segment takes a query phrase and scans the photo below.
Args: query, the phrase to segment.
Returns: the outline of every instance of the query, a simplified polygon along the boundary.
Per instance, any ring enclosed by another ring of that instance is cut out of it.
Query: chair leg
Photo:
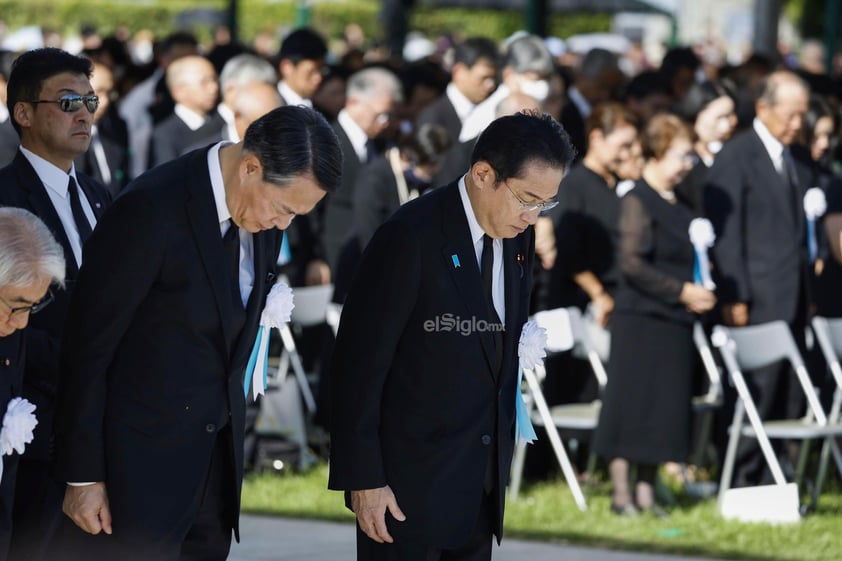
[[[738,444],[739,444],[740,432],[744,417],[744,407],[741,400],[736,403],[733,420],[731,425],[730,434],[722,471],[720,483],[718,500],[721,505],[725,493],[730,487],[732,479]]]
[[[515,452],[512,464],[512,472],[508,495],[511,501],[515,501],[518,499],[519,491],[522,481],[523,472],[525,461],[527,445],[518,443],[515,447]]]

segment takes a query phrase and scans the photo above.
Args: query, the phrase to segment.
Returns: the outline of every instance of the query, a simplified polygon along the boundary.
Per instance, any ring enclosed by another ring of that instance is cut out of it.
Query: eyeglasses
[[[529,202],[522,200],[509,185],[505,179],[503,183],[518,202],[521,211],[528,212],[532,212],[537,210],[542,212],[554,208],[559,204],[559,200],[554,200],[535,202]]]
[[[51,290],[49,290],[42,300],[34,304],[25,306],[13,306],[8,302],[4,298],[0,297],[0,301],[10,310],[9,315],[14,316],[20,314],[36,314],[42,310],[55,299]]]
[[[376,124],[383,126],[391,122],[394,118],[394,112],[390,111],[384,111],[382,112],[377,112],[374,117]],[[375,108],[369,101],[364,101],[364,104],[370,108],[370,109],[375,110]]]
[[[694,153],[687,153],[677,150],[667,150],[667,154],[672,157],[682,162],[691,166],[695,166],[699,161],[699,157]]]
[[[84,105],[91,114],[95,113],[99,106],[99,100],[98,96],[92,94],[83,96],[78,94],[68,94],[60,97],[58,100],[32,100],[28,102],[36,105],[40,103],[54,103],[58,104],[61,111],[68,113],[72,113],[78,111]]]

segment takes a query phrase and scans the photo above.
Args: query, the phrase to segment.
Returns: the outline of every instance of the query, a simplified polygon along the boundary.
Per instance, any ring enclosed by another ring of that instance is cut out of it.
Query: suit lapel
[[[521,248],[520,236],[512,239],[504,239],[503,244],[505,305],[506,323],[506,329],[504,336],[503,365],[509,364],[512,351],[516,352],[516,346],[522,327],[519,323],[521,314],[520,305],[522,299],[521,295],[523,284],[526,280],[525,261],[525,254]]]
[[[207,149],[198,152],[189,160],[190,172],[188,182],[188,197],[186,202],[187,212],[194,238],[200,254],[220,315],[226,356],[231,356],[231,320],[233,312],[227,279],[228,273],[223,256],[222,238],[212,191],[207,163]]]
[[[263,308],[262,304],[266,290],[265,283],[267,276],[267,262],[263,257],[266,252],[267,239],[265,235],[253,234],[254,283],[246,307],[246,318],[244,327],[235,347],[232,362],[232,366],[244,363],[253,346],[256,333],[254,328],[257,324]]]
[[[793,217],[793,213],[790,187],[775,167],[768,152],[756,132],[752,129],[753,147],[754,153],[750,158],[754,172],[753,176],[757,179],[756,185],[764,185],[765,191],[777,207],[780,213],[789,223],[792,227],[796,227]]]
[[[441,208],[444,218],[442,224],[445,243],[442,249],[442,257],[461,298],[470,316],[487,321],[491,321],[489,310],[482,291],[482,282],[474,248],[457,184],[452,184],[446,188],[448,192],[443,194]],[[478,333],[492,377],[496,377],[497,369],[493,333],[489,330],[483,330]]]

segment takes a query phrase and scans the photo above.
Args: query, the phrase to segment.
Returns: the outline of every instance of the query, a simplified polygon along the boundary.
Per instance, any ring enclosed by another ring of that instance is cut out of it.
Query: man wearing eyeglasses
[[[89,149],[94,114],[99,104],[90,82],[92,62],[57,49],[47,48],[24,53],[14,62],[7,85],[7,107],[20,138],[20,147],[12,163],[0,171],[0,205],[27,209],[42,219],[64,249],[67,282],[64,289],[54,291],[55,303],[33,318],[26,334],[28,348],[23,395],[37,406],[39,422],[33,442],[28,446],[22,459],[15,497],[15,525],[9,559],[39,560],[43,558],[43,548],[61,517],[63,486],[49,477],[49,467],[55,398],[59,375],[59,348],[69,299],[82,262],[82,247],[109,203],[110,196],[103,187],[75,170],[74,159]]]
[[[375,234],[364,253],[345,304],[332,361],[330,489],[346,491],[346,504],[357,516],[357,559],[361,561],[489,560],[492,552],[492,535],[502,536],[504,494],[513,450],[519,335],[528,315],[534,255],[534,225],[541,211],[554,207],[561,178],[574,155],[568,137],[559,124],[546,114],[519,113],[493,121],[479,138],[473,150],[470,171],[459,180],[404,205]]]
[[[9,408],[9,402],[14,398],[21,396],[24,373],[24,352],[25,342],[24,331],[31,317],[45,308],[52,300],[51,285],[63,286],[65,276],[65,264],[64,251],[41,220],[24,209],[4,207],[0,209],[0,306],[0,417],[14,415],[15,411]],[[2,457],[2,479],[0,483],[0,558],[7,559],[13,524],[12,509],[20,449]],[[34,413],[37,418],[40,414],[36,407]]]

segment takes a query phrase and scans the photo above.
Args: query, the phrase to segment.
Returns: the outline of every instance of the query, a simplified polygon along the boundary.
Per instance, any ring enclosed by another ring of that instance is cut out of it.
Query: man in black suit
[[[9,411],[9,401],[21,396],[24,372],[24,352],[25,344],[24,331],[32,315],[40,311],[52,301],[52,294],[47,292],[51,285],[63,286],[65,274],[64,251],[41,220],[24,209],[5,207],[0,209],[0,256],[0,413],[4,418]],[[7,559],[13,524],[13,502],[20,449],[2,457],[2,481],[0,485],[0,558]],[[36,419],[39,412],[35,410]]]
[[[328,50],[324,39],[316,32],[308,28],[301,28],[293,31],[283,39],[277,58],[277,66],[280,77],[277,87],[285,105],[301,105],[312,108],[312,98],[322,82],[322,72]]]
[[[358,72],[350,77],[347,86],[347,99],[345,107],[341,110],[333,127],[338,137],[344,157],[341,189],[325,198],[322,238],[327,263],[332,271],[336,271],[340,250],[351,231],[353,220],[353,210],[354,190],[358,175],[363,165],[372,160],[377,153],[374,141],[388,126],[394,115],[395,106],[402,102],[402,89],[400,81],[391,71],[376,66]]]
[[[809,91],[805,83],[792,72],[775,72],[768,77],[755,107],[757,116],[750,128],[725,145],[708,174],[705,189],[706,210],[716,229],[717,237],[714,254],[718,276],[718,299],[723,303],[722,312],[724,323],[734,326],[754,325],[775,320],[787,321],[802,349],[809,304],[807,285],[808,259],[803,201],[806,190],[817,183],[813,167],[794,158],[789,147],[798,138],[808,105]],[[775,365],[751,377],[752,393],[762,418],[793,418],[803,412],[798,389],[789,385],[798,383],[787,365]],[[743,439],[739,450],[734,482],[738,487],[761,482],[765,462],[754,439]]]
[[[222,139],[225,122],[216,110],[219,89],[215,70],[212,64],[206,58],[196,55],[188,55],[172,62],[166,70],[166,84],[175,102],[174,113],[154,126],[150,143],[150,166],[156,166],[182,155],[196,147],[216,142]]]
[[[110,201],[110,197],[103,187],[75,170],[74,158],[85,152],[90,144],[93,119],[98,103],[90,82],[91,62],[57,49],[39,49],[22,55],[14,62],[7,88],[7,107],[21,140],[20,148],[11,164],[0,170],[0,206],[12,206],[27,209],[42,219],[65,250],[67,288],[55,291],[55,303],[33,319],[26,335],[28,348],[23,396],[35,404],[40,412],[33,442],[22,458],[16,489],[15,522],[10,559],[41,559],[44,544],[59,523],[62,487],[49,476],[49,466],[55,395],[59,377],[59,349],[68,304],[82,259],[82,246]]]
[[[232,528],[237,536],[240,492],[243,470],[244,370],[256,336],[258,320],[274,278],[283,231],[295,216],[309,213],[327,192],[338,186],[342,158],[336,138],[326,121],[312,109],[281,106],[252,123],[240,144],[220,143],[190,153],[150,171],[131,183],[109,211],[86,246],[85,260],[67,319],[68,332],[62,348],[63,379],[60,387],[56,433],[56,476],[67,483],[63,510],[78,528],[65,519],[59,551],[74,559],[169,560],[224,560],[228,555]]]
[[[11,69],[12,63],[17,54],[9,51],[0,51],[0,167],[8,165],[13,159],[17,151],[19,143],[19,137],[13,125],[11,117],[6,108],[6,94],[7,82]]]
[[[475,106],[487,98],[497,88],[497,73],[499,69],[500,59],[499,51],[495,42],[485,37],[472,37],[455,46],[451,77],[451,81],[443,95],[422,110],[417,120],[417,128],[429,123],[444,126],[455,143],[458,139],[464,119],[471,113]]]
[[[541,210],[554,206],[559,184],[573,153],[567,136],[559,124],[546,115],[520,113],[493,121],[477,141],[469,172],[461,179],[404,205],[376,233],[365,252],[345,305],[332,362],[332,426],[329,488],[346,491],[346,503],[356,514],[358,560],[486,560],[491,558],[492,534],[502,537],[504,494],[513,447],[519,335],[527,318],[534,245],[532,228]]]
[[[128,132],[126,122],[120,117],[116,107],[111,101],[114,89],[113,72],[106,66],[94,61],[91,83],[99,100],[99,106],[94,116],[91,138],[91,144],[88,151],[76,158],[75,163],[78,170],[93,178],[106,187],[112,197],[116,197],[128,181],[129,165]]]

